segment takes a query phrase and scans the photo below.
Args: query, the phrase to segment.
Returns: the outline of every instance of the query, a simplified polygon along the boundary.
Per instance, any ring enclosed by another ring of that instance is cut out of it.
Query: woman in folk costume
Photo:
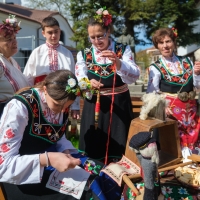
[[[13,96],[15,92],[24,87],[29,86],[28,82],[25,77],[22,73],[20,68],[18,64],[12,57],[16,52],[17,54],[17,44],[16,35],[21,28],[20,27],[18,22],[14,15],[9,15],[9,17],[1,24],[0,25],[0,117],[6,102],[8,100]]]
[[[79,150],[86,153],[90,157],[98,159],[104,159],[106,164],[109,158],[121,158],[125,151],[125,147],[130,123],[133,118],[130,95],[127,84],[131,84],[137,80],[140,74],[139,69],[135,63],[130,47],[116,42],[109,38],[111,33],[112,21],[112,17],[104,7],[97,10],[93,17],[89,19],[87,28],[88,32],[88,37],[92,45],[92,46],[77,53],[77,62],[75,68],[75,74],[79,81],[84,79],[89,81],[90,89],[92,88],[92,92],[87,92],[86,94],[87,98],[84,100],[84,104],[81,122],[80,138],[79,145]]]
[[[66,111],[74,101],[80,91],[76,77],[69,70],[59,70],[49,74],[42,83],[41,82],[33,88],[28,88],[13,96],[12,100],[9,101],[5,107],[1,118],[0,129],[0,180],[3,184],[6,194],[8,200],[13,199],[11,200],[27,199],[34,200],[38,199],[43,200],[55,200],[74,199],[72,196],[68,197],[65,195],[46,188],[46,182],[50,173],[45,167],[52,166],[60,172],[63,172],[80,164],[80,160],[71,157],[69,153],[77,153],[77,151],[72,145],[70,141],[66,140],[65,136],[68,118],[68,114]],[[57,152],[46,152],[52,145],[56,145]]]
[[[184,56],[177,56],[175,53],[176,45],[177,31],[173,28],[161,28],[154,33],[153,37],[153,41],[154,45],[160,52],[162,56],[154,63],[151,64],[149,68],[149,81],[147,91],[148,93],[154,91],[158,93],[162,93],[166,94],[166,98],[169,103],[166,109],[166,113],[168,117],[177,120],[178,124],[178,129],[180,137],[181,147],[183,151],[183,147],[187,147],[190,152],[192,151],[195,153],[200,147],[199,133],[200,125],[199,120],[199,116],[197,116],[197,103],[195,97],[194,87],[199,88],[200,86],[200,69],[195,63],[194,67],[193,64],[189,58]]]

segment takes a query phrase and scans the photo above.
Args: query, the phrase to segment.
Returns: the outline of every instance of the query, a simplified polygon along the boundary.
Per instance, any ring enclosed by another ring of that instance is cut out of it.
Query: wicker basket
[[[176,170],[175,168],[174,175],[174,176],[177,180],[179,182],[185,187],[197,190],[200,190],[200,184],[198,185],[193,185],[182,181],[182,179],[181,181],[179,177],[176,177],[176,172],[175,174]],[[192,169],[192,168],[191,167],[191,169]]]

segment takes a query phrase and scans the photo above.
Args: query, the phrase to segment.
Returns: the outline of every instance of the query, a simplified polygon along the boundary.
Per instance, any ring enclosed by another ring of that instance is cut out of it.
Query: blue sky
[[[136,32],[140,32],[139,37],[137,38],[142,39],[148,43],[152,42],[148,40],[147,41],[145,34],[146,29],[145,26],[141,25],[139,26],[134,28],[134,29]],[[147,45],[136,45],[135,50],[136,52],[147,49],[153,46],[153,44],[149,44]]]

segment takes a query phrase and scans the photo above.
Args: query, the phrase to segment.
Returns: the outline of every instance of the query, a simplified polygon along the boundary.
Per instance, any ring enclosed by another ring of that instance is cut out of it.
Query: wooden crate
[[[158,128],[159,134],[159,138],[160,146],[161,150],[159,150],[159,154],[160,160],[159,167],[165,167],[170,166],[170,165],[179,163],[181,161],[182,157],[180,145],[180,139],[178,134],[177,123],[175,120],[167,119],[166,122],[157,119],[151,118],[146,119],[148,120],[142,120],[138,118],[136,118],[132,120],[129,130],[128,136],[125,153],[125,156],[131,160],[135,163],[140,166],[140,164],[137,158],[135,153],[129,148],[129,144],[131,137],[139,132],[148,131],[154,130],[152,129],[157,128]]]

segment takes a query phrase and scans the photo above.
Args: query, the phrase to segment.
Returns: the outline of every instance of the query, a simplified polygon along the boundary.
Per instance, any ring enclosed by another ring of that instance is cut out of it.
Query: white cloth
[[[159,92],[160,90],[159,85],[161,78],[161,74],[159,70],[153,65],[150,65],[149,70],[149,78],[147,90],[147,93],[150,93],[154,91]],[[174,54],[171,60],[168,60],[164,58],[162,58],[162,61],[168,66],[168,70],[173,74],[178,75],[176,74],[181,74],[183,71],[182,67],[180,70],[180,63],[178,59]],[[200,75],[197,75],[193,74],[193,84],[198,90],[200,87]],[[191,60],[189,61],[193,64]]]
[[[29,84],[26,78],[21,71],[19,66],[15,60],[11,57],[11,62],[6,59],[1,53],[0,56],[0,102],[3,102],[11,98],[17,90],[21,89],[21,88],[29,86]]]
[[[120,58],[121,64],[121,66],[120,70],[117,70],[117,73],[121,78],[124,83],[130,84],[134,82],[139,78],[140,72],[140,71],[137,65],[135,64],[133,54],[130,48],[131,47],[127,45],[123,55],[122,58],[121,60]],[[87,77],[87,66],[84,59],[81,50],[77,55],[77,62],[75,67],[76,75],[78,79],[79,80],[84,77]],[[105,58],[101,57],[101,51],[99,51],[94,45],[92,46],[94,49],[94,53],[95,61],[100,64],[107,64],[112,62],[107,58]],[[110,44],[108,48],[108,50],[114,51],[115,49],[115,42],[111,40],[110,39]]]
[[[43,44],[33,50],[28,60],[23,73],[27,77],[30,84],[33,85],[34,83],[35,78],[43,75],[47,75],[53,71],[50,66],[49,63],[49,59],[48,48],[46,44]],[[57,49],[58,55],[58,68],[59,70],[64,69],[70,70],[74,75],[75,72],[75,66],[74,59],[72,54],[68,49],[61,45],[59,45]],[[80,107],[79,102],[80,98],[77,97],[75,101],[71,106],[71,110],[80,110]]]
[[[41,179],[43,173],[44,167],[40,167],[39,154],[31,155],[27,155],[19,156],[19,150],[25,129],[28,123],[28,111],[25,105],[21,102],[13,98],[5,107],[3,114],[0,120],[0,182],[6,182],[14,184],[22,184],[39,183]],[[63,120],[63,113],[56,115],[48,108],[45,97],[43,92],[39,92],[36,88],[40,97],[40,103],[45,117],[49,122],[53,123],[55,118],[58,119],[59,124],[62,124]],[[57,142],[56,146],[57,152],[62,152],[67,149],[72,153],[79,153],[73,146],[66,138],[64,134],[63,137]]]

